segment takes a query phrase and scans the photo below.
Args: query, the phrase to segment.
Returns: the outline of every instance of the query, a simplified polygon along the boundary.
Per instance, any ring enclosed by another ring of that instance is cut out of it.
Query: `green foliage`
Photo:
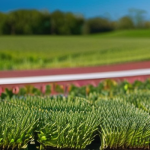
[[[72,85],[69,89],[71,94],[66,97],[60,96],[48,96],[42,97],[38,96],[13,96],[11,90],[6,89],[5,93],[1,94],[0,103],[0,149],[8,150],[20,149],[31,141],[39,142],[41,148],[46,148],[50,147],[57,148],[84,149],[94,141],[96,136],[99,136],[100,140],[98,142],[100,146],[100,150],[107,149],[127,149],[132,148],[145,149],[149,149],[150,141],[150,80],[146,80],[145,82],[136,81],[132,84],[126,81],[119,83],[119,84],[113,80],[105,80],[96,87],[89,85],[85,87],[77,87]],[[21,93],[26,94],[23,92],[32,93],[38,95],[38,91],[32,86],[27,86],[25,91],[22,90]],[[45,89],[50,90],[50,85]]]
[[[119,95],[118,96],[118,97],[122,97],[123,99],[124,100],[131,104],[135,105],[135,107],[139,108],[150,114],[150,94],[149,90],[147,91],[145,91],[141,92],[143,91],[138,91],[135,93],[131,93],[123,96],[123,97]]]
[[[146,38],[150,38],[150,30],[148,29],[133,29],[127,30],[129,29],[124,29],[122,30],[114,31],[110,33],[102,34],[98,34],[92,35],[96,37],[97,35],[97,37],[114,38],[130,38],[130,40],[137,38],[137,39],[140,38],[145,38],[146,41]],[[125,40],[127,39],[123,39]]]
[[[20,149],[24,145],[28,143],[31,138],[35,138],[34,136],[34,132],[38,132],[38,140],[44,147],[49,146],[61,148],[72,148],[81,149],[86,147],[86,145],[90,144],[94,138],[98,129],[98,126],[101,118],[97,114],[97,110],[92,106],[85,100],[80,98],[75,98],[55,97],[51,98],[47,97],[48,98],[32,97],[24,97],[20,98],[14,97],[11,99],[0,100],[1,103],[0,108],[1,113],[0,118],[2,122],[0,125],[0,131],[0,148],[6,149],[8,148],[13,149],[17,148]]]
[[[94,18],[87,20],[84,26],[83,32],[85,33],[83,34],[89,34],[94,33],[105,32],[112,31],[114,29],[111,23],[111,21],[110,23],[107,19],[97,18]]]
[[[55,11],[55,12],[51,14],[51,30],[52,34],[66,35],[73,34],[81,34],[82,30],[81,31],[83,24],[83,18],[81,17],[75,16],[71,13],[68,13],[64,14],[64,13],[59,11]]]
[[[107,96],[99,97],[93,101],[93,99],[77,98],[70,96],[66,98],[61,96],[53,97],[44,97],[46,98],[29,96],[25,97],[13,97],[10,99],[8,98],[0,101],[1,105],[0,106],[0,122],[1,120],[0,129],[0,148],[7,149],[19,149],[30,141],[30,139],[35,139],[35,131],[38,135],[37,139],[41,146],[39,147],[49,147],[83,149],[92,142],[98,134],[100,138],[99,142],[101,146],[100,149],[104,149],[108,148],[113,149],[122,148],[149,148],[150,140],[150,122],[149,107],[145,107],[149,102],[149,93],[133,93],[128,95],[122,94],[111,98]]]
[[[0,100],[1,105],[0,106],[0,112],[1,110],[0,117],[0,140],[0,149],[20,149],[22,146],[27,144],[31,137],[32,139],[33,137],[33,133],[35,129],[35,125],[37,122],[37,118],[33,112],[26,107],[19,106],[14,104],[15,105],[10,104],[9,102]]]
[[[149,148],[150,128],[150,118],[149,114],[125,102],[126,101],[123,102],[119,100],[114,100],[114,101],[110,99],[111,100],[100,100],[96,102],[96,105],[100,107],[100,111],[102,117],[103,115],[103,120],[101,124],[100,123],[101,131],[100,135],[101,137],[101,149],[110,148],[110,149],[114,149],[121,148],[119,149],[130,148]]]
[[[52,114],[51,115],[51,123],[47,124],[40,132],[39,137],[39,142],[43,144],[45,146],[50,146],[60,148],[69,148],[82,149],[86,147],[86,145],[90,144],[94,138],[95,135],[93,134],[99,129],[97,128],[98,124],[96,118],[98,119],[98,118],[93,110],[91,114],[91,112],[83,111],[74,111],[76,112],[68,111],[70,112],[63,111],[59,111]]]
[[[58,34],[62,35],[75,34],[81,34],[82,32],[82,28],[84,20],[82,16],[75,16],[74,14],[70,13],[65,13],[58,11],[56,11],[51,14],[47,11],[43,11],[31,10],[15,10],[17,11],[13,11],[6,14],[0,13],[0,34],[24,35],[39,34]]]
[[[110,21],[108,18],[100,17],[88,19],[85,18],[81,15],[76,15],[70,12],[64,13],[66,12],[56,11],[51,13],[47,11],[27,10],[21,9],[23,10],[17,10],[6,13],[1,13],[0,11],[0,34],[6,35],[7,34],[16,35],[14,34],[20,35],[43,34],[47,35],[51,34],[64,35],[77,35],[84,34],[99,33],[111,31],[117,29],[127,29],[138,28],[136,29],[145,28],[149,28],[149,24],[148,22],[144,20],[144,15],[146,12],[142,10],[134,9],[130,9],[129,12],[129,18],[128,16],[124,16],[120,19],[117,21]]]
[[[126,38],[117,38],[122,36],[129,37],[144,36],[149,37],[149,30],[145,30],[135,31],[130,31],[132,32],[124,31],[116,32],[111,34],[105,35],[79,36],[73,36],[69,37],[65,36],[55,36],[51,37],[43,36],[38,37],[34,36],[29,37],[27,36],[20,36],[14,37],[4,36],[0,37],[0,70],[18,70],[27,69],[52,68],[75,67],[92,66],[114,64],[135,61],[149,60],[150,54],[149,48],[150,46],[149,39],[137,38],[128,39]]]
[[[134,24],[131,18],[127,16],[124,17],[121,18],[121,20],[120,18],[117,24],[117,28],[120,29],[133,29],[134,28]]]
[[[137,91],[141,91],[148,92],[150,89],[150,79],[148,79],[144,82],[139,81],[137,80],[133,83],[132,84],[127,81],[117,82],[115,80],[107,79],[102,81],[96,86],[95,86],[91,84],[79,87],[75,85],[72,84],[67,87],[63,85],[55,83],[53,83],[46,85],[41,86],[41,88],[34,87],[33,85],[27,85],[23,87],[17,87],[9,88],[2,89],[1,87],[0,96],[3,99],[9,97],[7,98],[12,98],[14,95],[21,96],[35,95],[36,96],[46,96],[51,95],[51,96],[56,94],[59,95],[68,95],[68,94],[73,97],[76,96],[86,98],[94,101],[98,99],[99,96],[113,96],[123,94],[127,94],[136,93]]]
[[[7,15],[0,12],[0,35],[1,35],[5,33],[7,33],[7,28],[5,24],[7,16]]]

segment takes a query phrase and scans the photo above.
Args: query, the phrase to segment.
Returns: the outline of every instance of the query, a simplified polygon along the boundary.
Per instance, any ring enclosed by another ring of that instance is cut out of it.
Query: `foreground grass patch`
[[[135,104],[136,100],[129,102],[128,97],[136,99],[136,94],[128,95],[124,94],[113,97],[100,97],[94,101],[90,99],[80,98],[70,96],[66,97],[56,96],[58,97],[34,97],[30,96],[22,97],[15,97],[4,99],[0,99],[0,122],[1,120],[0,129],[0,149],[4,149],[15,150],[20,149],[26,145],[31,141],[33,141],[39,145],[40,145],[40,150],[45,149],[49,147],[54,148],[81,149],[84,149],[94,141],[97,135],[99,139],[96,144],[99,143],[99,150],[108,149],[132,149],[134,148],[149,149],[150,139],[150,117],[149,113],[142,108]],[[143,100],[149,100],[149,94],[145,92]],[[143,95],[137,94],[139,96]]]

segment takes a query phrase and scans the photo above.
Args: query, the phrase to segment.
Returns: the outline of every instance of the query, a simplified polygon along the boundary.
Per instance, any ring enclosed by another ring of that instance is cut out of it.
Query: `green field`
[[[93,36],[97,35],[95,36],[100,36],[103,37],[101,36],[106,37],[112,37],[121,38],[119,37],[126,38],[150,38],[150,30],[146,29],[141,29],[135,30],[137,29],[133,30],[134,29],[130,30],[122,30],[118,31],[120,30],[116,31],[110,32],[103,34],[96,34]]]
[[[12,95],[8,89],[0,97],[0,150],[148,150],[150,145],[150,80],[146,80],[145,82],[136,81],[132,84],[126,81],[120,82],[118,83],[113,80],[103,80],[97,87],[90,85],[79,87],[71,86],[70,90],[67,96],[59,95],[50,95],[50,93],[40,94],[34,92],[30,93],[27,92],[23,94],[23,90],[20,89],[20,93]]]
[[[40,150],[88,150],[123,150],[136,149],[140,150],[149,149],[150,141],[150,92],[144,92],[136,91],[135,93],[125,94],[121,94],[109,97],[110,96],[100,96],[93,100],[79,97],[73,97],[69,94],[68,97],[57,96],[51,97],[39,97],[35,96],[15,97],[3,99],[0,98],[0,120],[0,150],[34,150],[32,149]],[[97,135],[98,140],[95,139]],[[32,141],[32,147],[30,146]],[[94,98],[94,94],[90,93],[92,94]]]
[[[108,64],[113,64],[132,61],[150,60],[150,30],[130,30],[128,31],[117,31],[109,33],[103,34],[99,34],[84,36],[0,36],[0,70],[34,69],[43,68],[80,67],[83,66],[94,66]]]

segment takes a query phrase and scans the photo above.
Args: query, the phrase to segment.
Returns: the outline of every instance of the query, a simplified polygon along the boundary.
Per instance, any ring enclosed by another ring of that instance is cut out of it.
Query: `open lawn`
[[[134,30],[129,31],[118,31],[104,34],[100,34],[84,36],[0,36],[0,70],[12,70],[48,68],[73,67],[89,66],[93,66],[111,64],[127,62],[133,61],[150,60],[150,30],[140,30],[138,31]]]

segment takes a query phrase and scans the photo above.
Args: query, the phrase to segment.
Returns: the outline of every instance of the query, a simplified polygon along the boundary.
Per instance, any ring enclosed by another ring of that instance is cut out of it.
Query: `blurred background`
[[[115,64],[129,62],[150,60],[150,8],[149,10],[150,1],[148,0],[137,0],[128,1],[112,0],[71,0],[73,1],[65,0],[21,0],[1,0],[0,11],[0,70],[20,70],[33,69],[56,68],[81,67],[90,66],[95,66]]]

